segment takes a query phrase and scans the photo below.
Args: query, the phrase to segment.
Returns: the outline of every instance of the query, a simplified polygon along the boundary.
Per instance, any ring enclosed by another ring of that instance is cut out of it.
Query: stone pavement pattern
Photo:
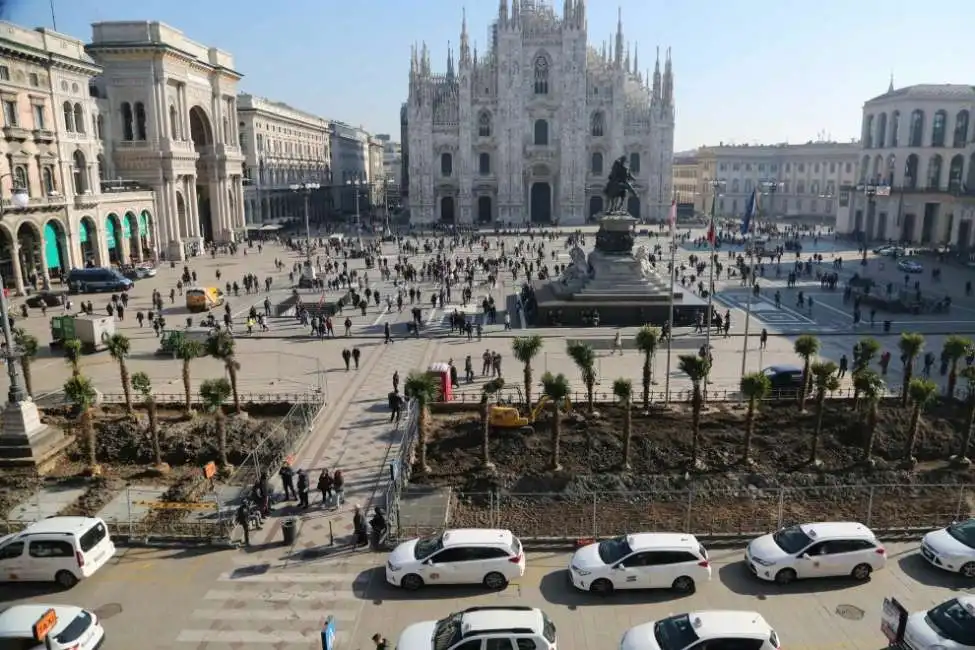
[[[0,598],[22,602],[73,603],[100,613],[108,634],[107,650],[150,648],[161,650],[308,650],[320,648],[319,632],[327,615],[336,617],[339,650],[371,649],[370,636],[379,631],[393,644],[404,627],[418,621],[435,619],[473,605],[526,605],[542,608],[556,624],[561,650],[599,650],[615,647],[628,627],[677,613],[715,608],[758,611],[773,625],[788,650],[876,650],[886,646],[879,629],[882,598],[895,595],[911,612],[929,608],[970,587],[963,580],[930,567],[918,556],[916,543],[890,543],[888,567],[863,584],[831,579],[801,582],[784,588],[753,579],[741,561],[742,548],[712,550],[713,579],[690,597],[677,597],[665,591],[619,593],[606,599],[575,591],[567,581],[568,553],[528,553],[526,575],[500,593],[485,592],[479,588],[429,588],[412,595],[384,584],[383,554],[339,551],[333,556],[313,559],[281,547],[246,552],[228,551],[208,553],[189,550],[125,549],[100,573],[65,593],[25,593],[25,587],[0,589]]]

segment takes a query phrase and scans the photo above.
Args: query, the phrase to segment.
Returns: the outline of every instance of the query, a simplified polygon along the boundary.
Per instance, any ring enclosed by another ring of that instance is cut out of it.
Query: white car
[[[975,597],[968,595],[962,595],[945,602],[927,611],[911,613],[908,617],[904,632],[904,647],[910,650],[975,650]]]
[[[522,577],[525,571],[525,558],[520,541],[509,530],[485,529],[455,529],[433,536],[409,540],[400,544],[391,552],[386,565],[386,579],[389,584],[409,590],[415,590],[427,585],[483,584],[486,588],[498,590],[505,588],[510,580]]]
[[[53,609],[58,620],[49,633],[52,650],[94,650],[104,643],[105,633],[96,616],[93,612],[72,605],[52,605],[30,604],[28,605],[16,605],[0,611],[0,647],[28,650],[45,650],[45,643],[34,640],[33,626],[49,609]]]
[[[104,521],[98,518],[63,516],[55,516],[32,523],[23,530],[0,538],[0,582],[38,582],[53,581],[67,590],[82,580],[91,577],[114,557],[116,549]]]
[[[853,522],[819,522],[792,526],[758,538],[749,543],[745,553],[745,562],[751,572],[761,579],[786,584],[798,579],[821,577],[850,576],[857,580],[866,581],[874,571],[885,567],[887,558],[885,550],[871,530],[862,524]]]
[[[556,628],[544,612],[538,609],[525,606],[481,606],[454,613],[438,621],[426,621],[413,624],[404,629],[395,646],[397,650],[467,650],[485,647],[493,649],[542,650],[556,650],[557,644]]]
[[[960,574],[967,578],[975,578],[975,518],[963,522],[959,522],[945,528],[928,533],[923,537],[920,549],[922,557],[936,567]]]
[[[777,650],[781,647],[777,634],[761,615],[755,612],[726,610],[709,610],[676,615],[654,622],[639,625],[629,629],[621,639],[620,650],[703,650],[713,648],[718,649]]]
[[[573,586],[581,590],[607,595],[617,589],[640,589],[663,588],[683,593],[693,593],[698,583],[708,582],[711,578],[711,569],[707,552],[693,535],[676,533],[638,533],[606,540],[585,546],[576,551],[570,560],[569,573]]]

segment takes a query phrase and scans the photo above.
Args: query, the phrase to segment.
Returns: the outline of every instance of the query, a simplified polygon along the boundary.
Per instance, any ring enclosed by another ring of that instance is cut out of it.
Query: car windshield
[[[697,642],[699,638],[695,631],[692,623],[688,614],[681,614],[661,620],[654,625],[654,637],[661,650],[683,650]]]
[[[791,526],[793,527],[784,528],[773,534],[773,539],[778,546],[784,551],[789,554],[793,554],[797,553],[808,546],[813,540],[804,532],[800,526]]]
[[[964,646],[975,646],[975,617],[969,606],[964,605],[956,599],[952,599],[928,611],[925,619],[929,626],[942,637]]]
[[[948,534],[956,540],[971,548],[975,548],[975,519],[971,519],[949,526],[946,530]]]
[[[426,558],[443,548],[442,537],[438,535],[418,539],[415,545],[414,552],[415,559],[421,560]]]
[[[599,543],[598,548],[599,557],[605,564],[609,565],[614,564],[623,558],[631,554],[632,550],[628,544],[625,537],[618,537],[613,539],[607,540]]]
[[[433,637],[433,650],[446,650],[452,646],[460,640],[462,635],[462,613],[454,613],[438,621],[434,630]]]
[[[66,646],[75,642],[88,630],[92,623],[91,615],[85,611],[81,611],[63,630],[56,635],[56,639],[58,644]]]

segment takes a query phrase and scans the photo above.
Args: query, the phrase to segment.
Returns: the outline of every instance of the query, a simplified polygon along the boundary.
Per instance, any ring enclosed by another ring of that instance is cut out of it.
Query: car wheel
[[[614,590],[613,584],[608,579],[597,579],[591,584],[590,589],[592,593],[605,596],[611,594]]]
[[[61,570],[56,573],[55,578],[55,582],[64,589],[69,589],[75,586],[78,582],[78,578],[72,573],[66,570]]]
[[[869,579],[872,572],[872,568],[869,564],[863,563],[854,567],[851,573],[851,576],[858,581],[865,581]]]
[[[775,582],[781,585],[785,585],[794,582],[797,578],[796,572],[792,569],[781,569],[775,576]]]
[[[488,589],[495,590],[500,590],[505,588],[508,584],[507,578],[502,574],[498,572],[491,572],[484,577],[483,583]]]
[[[971,578],[975,578],[975,562],[969,562],[962,566],[959,572],[963,577],[971,579]]]
[[[674,580],[671,588],[676,592],[686,594],[694,593],[697,588],[693,579],[687,576],[681,576]]]
[[[415,591],[424,586],[424,582],[422,578],[415,574],[406,574],[401,581],[401,587],[409,591]]]

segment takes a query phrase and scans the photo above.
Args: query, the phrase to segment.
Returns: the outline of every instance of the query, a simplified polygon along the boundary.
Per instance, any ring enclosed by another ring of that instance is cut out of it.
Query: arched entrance
[[[152,253],[153,249],[153,226],[151,213],[144,209],[139,216],[139,229],[138,229],[141,248],[144,259],[154,257]]]
[[[140,241],[139,220],[133,212],[127,212],[124,217],[123,230],[129,245],[129,251],[130,257],[133,261],[142,259]]]
[[[455,224],[455,207],[454,198],[451,196],[445,196],[441,198],[440,205],[440,215],[442,223],[451,224]]]
[[[97,266],[101,264],[100,254],[97,237],[97,228],[93,219],[88,216],[83,216],[80,222],[79,235],[80,249],[81,247],[82,266],[86,268]]]
[[[627,211],[631,217],[639,219],[642,216],[640,215],[641,203],[639,197],[632,195],[628,198],[627,207]]]
[[[34,223],[29,221],[23,221],[16,232],[19,250],[19,259],[21,275],[25,286],[29,286],[36,290],[40,286],[43,276],[42,253],[41,249],[42,243],[40,232]]]
[[[106,217],[105,226],[106,247],[108,252],[109,264],[119,264],[123,263],[122,256],[122,249],[123,233],[119,218],[116,214],[111,213]]]
[[[181,238],[185,238],[190,236],[190,225],[188,220],[186,203],[181,192],[176,192],[176,203],[178,226]]]
[[[592,220],[601,212],[603,211],[603,197],[600,195],[596,195],[589,198],[589,219]]]
[[[551,184],[547,182],[536,182],[532,184],[530,194],[530,219],[532,223],[545,224],[551,223],[552,219],[552,193]]]
[[[63,279],[69,269],[69,258],[65,229],[62,223],[56,219],[51,219],[44,225],[43,239],[49,276],[53,279]]]
[[[478,199],[478,222],[484,224],[490,223],[493,219],[492,208],[492,201],[490,196],[480,196]]]
[[[13,240],[11,233],[5,224],[0,224],[0,275],[2,275],[4,288],[13,290],[16,289],[16,280],[14,271],[12,246]]]
[[[191,137],[195,150],[199,156],[196,165],[196,188],[200,235],[206,242],[212,242],[218,233],[219,227],[214,223],[216,215],[212,214],[210,193],[209,189],[211,181],[216,180],[211,177],[213,170],[213,131],[211,122],[206,112],[199,106],[195,106],[189,110]]]

